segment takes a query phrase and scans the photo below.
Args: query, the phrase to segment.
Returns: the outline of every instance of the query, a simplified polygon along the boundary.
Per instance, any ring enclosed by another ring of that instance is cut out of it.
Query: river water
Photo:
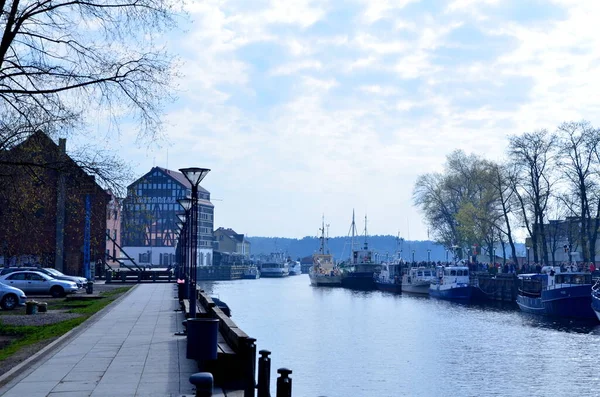
[[[379,291],[361,292],[338,288],[311,287],[307,274],[280,279],[242,280],[198,283],[211,295],[218,297],[230,306],[233,320],[249,335],[257,339],[257,350],[271,350],[272,366],[271,385],[275,396],[276,368],[286,367],[292,370],[293,397],[429,396],[600,396],[600,327],[593,323],[553,320],[520,312],[515,305],[466,305],[415,296],[393,294]]]

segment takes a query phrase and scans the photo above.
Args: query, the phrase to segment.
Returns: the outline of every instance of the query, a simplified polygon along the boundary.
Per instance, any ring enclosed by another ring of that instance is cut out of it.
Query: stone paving
[[[141,284],[116,304],[109,308],[100,319],[89,325],[83,324],[86,329],[60,348],[29,369],[29,373],[17,381],[13,381],[0,391],[0,395],[7,397],[67,396],[72,397],[171,396],[194,395],[194,390],[188,379],[191,373],[198,372],[196,361],[186,359],[186,337],[173,335],[182,329],[183,313],[174,311],[178,305],[174,284],[157,283],[153,284]],[[216,390],[214,396],[223,396],[222,392]]]

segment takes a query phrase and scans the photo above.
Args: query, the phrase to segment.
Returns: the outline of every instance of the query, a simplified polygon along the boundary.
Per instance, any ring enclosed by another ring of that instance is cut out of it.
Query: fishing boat
[[[561,272],[560,267],[544,266],[540,274],[522,274],[518,276],[519,282],[519,289],[517,295],[517,303],[521,310],[525,312],[550,316],[586,319],[596,319],[596,315],[592,307],[593,301],[593,293],[590,273],[578,272]]]
[[[321,231],[319,251],[312,256],[313,264],[309,270],[309,278],[312,286],[327,286],[332,287],[341,286],[341,274],[339,268],[335,265],[334,260],[327,247],[328,238],[325,234],[325,229],[324,218],[323,216]]]
[[[400,276],[401,272],[401,263],[382,263],[380,272],[375,274],[374,278],[375,286],[379,290],[396,293],[402,292],[402,280]]]
[[[451,300],[469,301],[471,299],[472,291],[470,284],[469,273],[469,268],[465,266],[436,266],[436,274],[429,286],[429,293],[431,297],[440,299]]]
[[[242,274],[242,279],[256,279],[260,278],[260,273],[257,267],[255,266],[250,266],[244,270]]]
[[[342,286],[346,288],[365,290],[371,290],[375,288],[374,273],[381,271],[381,265],[374,261],[374,252],[368,248],[367,235],[367,218],[365,215],[365,226],[364,233],[365,239],[363,249],[355,250],[351,249],[352,254],[348,262],[341,265],[342,275]],[[352,238],[352,247],[354,244],[354,238],[356,230],[354,216],[354,211],[351,226]]]
[[[403,275],[401,283],[402,287],[402,292],[417,294],[422,294],[426,295],[429,294],[430,284],[436,279],[436,272],[434,268],[418,267],[411,268]]]

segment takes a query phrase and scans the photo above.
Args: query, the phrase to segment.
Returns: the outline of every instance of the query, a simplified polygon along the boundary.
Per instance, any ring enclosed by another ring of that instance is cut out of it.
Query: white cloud
[[[271,75],[277,76],[286,75],[290,75],[296,73],[300,71],[309,69],[318,70],[322,68],[322,62],[315,60],[305,60],[298,62],[290,63],[279,66],[270,72]]]
[[[342,1],[277,0],[249,4],[242,0],[201,0],[187,6],[195,22],[191,30],[177,44],[185,61],[182,98],[168,116],[171,168],[197,163],[214,169],[204,185],[223,201],[215,203],[218,223],[255,235],[301,236],[313,232],[321,213],[325,212],[334,234],[345,235],[352,207],[361,213],[368,209],[372,233],[405,233],[406,217],[410,220],[412,238],[426,238],[419,213],[411,205],[411,188],[417,175],[439,169],[448,153],[458,147],[497,159],[502,157],[506,135],[531,129],[556,126],[561,120],[586,118],[600,124],[596,94],[600,89],[599,71],[600,43],[595,16],[600,14],[600,3],[560,0],[553,2],[569,8],[563,19],[542,24],[502,19],[501,2],[489,0],[459,0],[435,9],[420,1],[353,0],[359,11],[347,15],[329,10],[347,9]],[[152,156],[139,154],[142,172],[152,164]],[[153,155],[164,164],[164,150]],[[474,34],[482,37],[464,37],[465,31]]]

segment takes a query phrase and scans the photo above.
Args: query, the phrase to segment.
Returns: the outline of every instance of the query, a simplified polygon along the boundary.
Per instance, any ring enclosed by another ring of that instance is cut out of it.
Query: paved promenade
[[[139,285],[116,304],[111,307],[94,323],[83,325],[85,330],[24,372],[20,379],[16,379],[0,390],[0,395],[7,397],[67,396],[71,397],[88,396],[98,397],[143,396],[171,396],[194,395],[193,387],[188,380],[190,374],[199,371],[196,362],[185,358],[186,338],[173,334],[182,329],[183,313],[174,311],[178,306],[174,284],[157,283]],[[215,396],[224,395],[219,391],[215,391]]]

